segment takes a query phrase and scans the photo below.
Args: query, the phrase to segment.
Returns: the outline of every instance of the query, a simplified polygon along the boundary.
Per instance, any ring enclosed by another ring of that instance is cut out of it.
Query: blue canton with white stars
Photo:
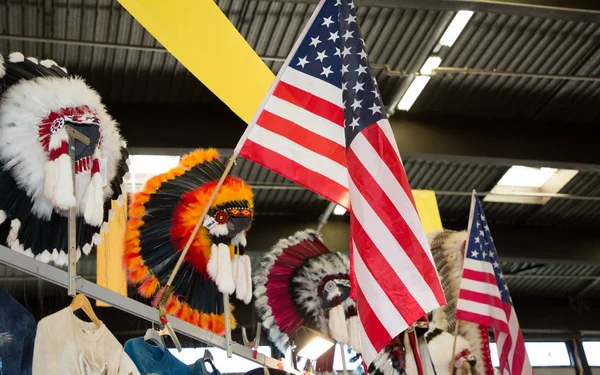
[[[291,61],[289,67],[323,80],[341,89],[344,109],[344,125],[346,137],[346,146],[349,147],[355,136],[365,128],[385,118],[383,105],[376,81],[371,69],[363,40],[360,31],[353,2],[346,0],[324,0],[323,6],[317,15]]]
[[[511,298],[509,292],[508,287],[504,278],[492,236],[479,198],[475,195],[475,204],[473,210],[473,215],[467,249],[466,257],[475,260],[488,262],[492,265],[500,292],[501,297],[503,302],[512,304]]]

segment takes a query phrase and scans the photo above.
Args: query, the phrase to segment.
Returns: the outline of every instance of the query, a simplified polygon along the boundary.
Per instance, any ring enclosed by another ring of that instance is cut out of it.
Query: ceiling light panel
[[[473,15],[473,11],[460,10],[455,16],[446,30],[442,36],[439,43],[443,46],[451,47],[455,42],[466,26],[469,21]]]

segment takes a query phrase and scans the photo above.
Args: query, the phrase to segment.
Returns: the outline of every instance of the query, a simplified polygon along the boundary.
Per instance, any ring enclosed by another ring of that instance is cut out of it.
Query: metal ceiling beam
[[[594,0],[401,0],[354,0],[356,7],[377,7],[448,11],[469,10],[485,13],[497,13],[528,17],[536,17],[584,22],[597,22],[600,15],[600,3]],[[269,0],[273,2],[300,3],[317,3],[317,0]]]
[[[428,154],[470,157],[479,159],[490,158],[529,160],[529,164],[566,168],[599,170],[600,150],[594,143],[592,128],[574,124],[532,123],[521,120],[511,120],[444,115],[403,113],[390,119],[400,153]]]
[[[421,159],[469,161],[509,166],[518,163],[523,165],[588,170],[600,170],[600,150],[594,141],[598,138],[592,133],[592,127],[586,128],[572,124],[533,124],[529,122],[466,117],[447,115],[441,116],[426,114],[403,114],[390,120],[401,154]],[[236,116],[224,105],[213,105],[209,108],[196,105],[192,106],[117,105],[109,103],[108,110],[121,125],[121,132],[131,148],[141,150],[155,150],[169,148],[182,151],[203,147],[214,147],[222,149],[233,149],[246,128],[246,124]],[[560,134],[560,145],[557,144],[556,134]],[[180,155],[186,152],[175,152]]]
[[[506,226],[494,225],[491,229],[502,261],[508,261],[550,264],[567,264],[600,265],[600,234],[587,230],[563,228],[559,230],[555,228],[518,228]],[[253,251],[266,251],[281,238],[291,235],[297,231],[309,228],[316,229],[318,217],[289,217],[284,220],[276,217],[260,216],[253,223],[252,230],[248,232],[248,250]],[[322,230],[324,242],[330,249],[349,251],[349,225],[347,217],[340,217],[332,216]],[[596,276],[591,276],[585,279],[592,279]],[[463,228],[466,229],[466,221]]]

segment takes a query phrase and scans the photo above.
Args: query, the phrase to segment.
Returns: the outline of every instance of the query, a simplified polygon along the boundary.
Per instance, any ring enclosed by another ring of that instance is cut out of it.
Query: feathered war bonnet
[[[137,285],[139,294],[156,305],[182,251],[189,239],[225,168],[215,149],[204,150],[200,149],[182,157],[178,166],[147,181],[142,191],[133,196],[130,207],[130,217],[126,234],[124,259],[130,284]],[[245,235],[251,224],[253,216],[253,196],[251,188],[238,177],[228,176],[219,190],[204,222],[194,239],[173,283],[174,293],[166,304],[167,313],[219,334],[224,334],[224,309],[222,293],[233,294],[239,299],[249,304],[252,294],[250,259],[245,253],[246,239]],[[232,314],[231,323],[236,326]]]
[[[299,328],[303,326],[309,327],[352,347],[355,351],[360,352],[359,325],[355,302],[350,298],[349,259],[341,253],[329,250],[312,230],[304,230],[279,241],[264,257],[260,268],[254,276],[255,289],[254,294],[256,298],[255,304],[264,327],[269,330],[269,338],[282,352],[286,351],[293,341]],[[319,373],[333,372],[333,349],[319,358],[316,369]]]
[[[51,261],[58,265],[67,264],[67,213],[72,207],[77,209],[77,235],[78,255],[87,254],[101,241],[100,230],[109,219],[112,199],[122,203],[123,179],[128,169],[126,162],[128,155],[116,123],[107,112],[98,94],[80,78],[69,76],[66,70],[51,60],[40,61],[30,57],[26,58],[20,53],[12,53],[0,70],[0,221],[10,220],[11,229],[6,242],[11,248],[47,263]],[[74,167],[69,156],[67,127],[71,127],[90,139],[88,146],[76,139]]]

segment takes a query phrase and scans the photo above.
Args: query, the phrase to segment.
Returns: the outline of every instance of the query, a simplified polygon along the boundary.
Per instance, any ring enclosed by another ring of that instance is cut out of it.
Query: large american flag
[[[362,40],[353,3],[347,0],[322,0],[281,70],[275,82],[236,149],[243,156],[279,173],[284,176],[351,210],[351,244],[356,296],[361,325],[361,341],[363,358],[369,364],[392,339],[428,312],[444,304],[444,296],[424,231],[417,213],[412,195],[389,122],[386,118],[380,94]]]
[[[476,194],[473,194],[469,227],[469,235],[458,299],[456,318],[493,328],[496,340],[501,372],[503,374],[521,375],[534,374],[527,355],[523,338],[509,291],[499,261],[498,256],[482,206]]]

